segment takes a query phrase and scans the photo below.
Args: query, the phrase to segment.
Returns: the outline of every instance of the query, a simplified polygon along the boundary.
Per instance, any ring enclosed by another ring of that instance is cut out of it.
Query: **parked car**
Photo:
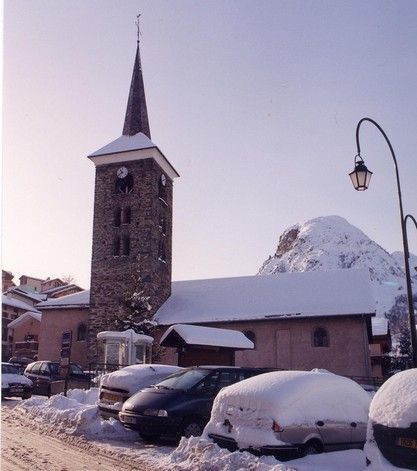
[[[404,469],[417,470],[417,369],[411,369],[396,374],[387,380],[377,392],[371,402],[365,452],[369,470],[387,471],[399,468]]]
[[[33,393],[36,394],[49,396],[63,391],[65,378],[60,374],[60,365],[58,362],[46,361],[36,361],[28,365],[25,370],[24,375],[33,381]],[[89,388],[89,375],[83,372],[79,366],[75,364],[70,364],[70,371],[68,381],[68,388]]]
[[[20,397],[23,399],[27,399],[31,397],[32,393],[33,385],[32,381],[21,374],[18,366],[13,365],[9,363],[2,363],[1,368],[1,377],[2,385],[1,394],[2,398],[11,397]]]
[[[14,356],[9,359],[8,363],[18,366],[19,368],[20,373],[23,374],[25,369],[28,364],[34,361],[34,360],[27,357],[18,356]]]
[[[209,419],[213,400],[221,388],[266,371],[265,369],[231,367],[225,366],[203,366],[187,368],[170,376],[164,380],[135,394],[125,402],[119,415],[120,420],[126,428],[137,430],[144,441],[156,441],[161,435],[177,437],[182,435],[186,437],[201,435],[205,425]]]
[[[256,454],[273,455],[282,460],[295,458],[301,455],[363,447],[366,436],[366,428],[370,397],[358,384],[351,380],[328,372],[314,370],[310,372],[302,371],[283,371],[267,373],[238,383],[222,390],[216,398],[213,407],[210,420],[204,431],[204,436],[211,439],[219,445],[230,450],[247,450]]]
[[[111,418],[119,419],[118,415],[122,408],[122,404],[131,396],[140,390],[157,383],[172,374],[183,369],[177,366],[157,364],[141,364],[139,365],[131,365],[114,372],[105,375],[101,377],[98,407],[103,418]]]

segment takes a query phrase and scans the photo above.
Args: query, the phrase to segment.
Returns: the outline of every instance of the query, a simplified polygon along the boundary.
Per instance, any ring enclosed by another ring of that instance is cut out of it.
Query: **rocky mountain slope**
[[[404,311],[400,317],[406,318],[406,311],[404,303],[404,296],[406,292],[402,252],[389,253],[360,230],[341,217],[337,216],[327,216],[313,219],[293,226],[284,231],[280,238],[276,252],[265,261],[260,269],[258,274],[271,275],[283,272],[292,272],[354,268],[368,268],[374,285],[377,315],[383,317],[389,314],[392,309]],[[417,274],[414,268],[417,257],[413,254],[410,258],[411,271],[413,275],[414,286],[417,286]]]

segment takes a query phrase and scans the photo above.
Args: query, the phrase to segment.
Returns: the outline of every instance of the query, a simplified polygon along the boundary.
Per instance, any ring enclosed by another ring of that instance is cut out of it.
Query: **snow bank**
[[[387,380],[377,392],[373,399],[370,407],[369,416],[372,421],[386,426],[406,428],[413,422],[417,422],[417,369],[411,369],[396,374]]]
[[[129,392],[130,395],[144,388],[157,383],[166,377],[182,369],[181,367],[169,365],[153,364],[144,364],[140,365],[131,365],[109,374],[104,375],[101,379],[101,386],[123,389]]]
[[[14,383],[23,384],[30,386],[32,386],[32,381],[28,378],[22,375],[10,373],[6,373],[1,375],[1,387],[4,388],[8,388],[10,384]]]
[[[206,439],[210,433],[224,434],[224,420],[229,419],[234,427],[227,435],[235,439],[241,448],[271,444],[280,444],[272,430],[273,420],[283,427],[291,425],[314,425],[317,420],[324,420],[367,423],[370,397],[356,382],[334,374],[313,370],[312,372],[294,371],[284,371],[268,373],[256,376],[222,389],[215,399],[210,420],[202,434]]]
[[[62,432],[73,435],[81,435],[87,438],[109,439],[133,441],[137,439],[137,435],[135,433],[125,429],[119,422],[113,419],[107,420],[102,420],[99,415],[96,403],[98,398],[98,388],[93,388],[87,391],[76,389],[68,391],[68,396],[66,397],[61,394],[52,396],[49,399],[36,397],[21,402],[16,408],[23,412],[31,415],[35,420],[45,422],[54,427],[58,432]]]
[[[245,470],[270,471],[290,471],[290,469],[272,457],[265,457],[259,458],[247,452],[230,452],[222,448],[208,440],[197,437],[192,437],[188,439],[183,437],[178,447],[170,456],[171,467],[175,470],[188,471],[241,471]]]

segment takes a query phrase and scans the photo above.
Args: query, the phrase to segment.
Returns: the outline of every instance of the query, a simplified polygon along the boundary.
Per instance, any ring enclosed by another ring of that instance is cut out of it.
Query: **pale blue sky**
[[[84,288],[89,286],[93,205],[94,165],[85,157],[121,134],[136,44],[135,14],[142,12],[142,60],[152,138],[182,176],[175,182],[173,279],[185,279],[253,274],[275,249],[280,234],[289,226],[313,217],[338,214],[360,228],[389,251],[402,250],[394,169],[388,149],[378,131],[365,123],[361,133],[361,146],[367,165],[374,173],[370,189],[362,194],[354,191],[347,175],[352,169],[355,152],[355,130],[358,119],[367,115],[378,121],[390,137],[398,158],[405,211],[417,215],[417,1],[217,1],[160,0],[144,1],[35,1],[9,0],[5,2],[4,25],[3,166],[3,267],[19,275],[23,273],[41,277],[72,274]],[[410,249],[417,253],[417,230],[409,224]]]

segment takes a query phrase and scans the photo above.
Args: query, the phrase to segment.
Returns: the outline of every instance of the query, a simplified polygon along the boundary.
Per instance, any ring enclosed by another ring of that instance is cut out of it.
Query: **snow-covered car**
[[[238,383],[223,389],[216,398],[212,409],[211,418],[204,431],[203,437],[212,439],[219,445],[232,451],[239,449],[265,455],[274,455],[280,459],[289,459],[302,455],[353,448],[362,448],[365,442],[370,396],[355,381],[327,372],[315,370],[310,372],[302,371],[282,371],[263,374]]]
[[[131,396],[140,390],[157,383],[164,379],[168,376],[183,369],[177,366],[157,364],[141,364],[139,365],[131,365],[114,372],[105,375],[101,377],[98,407],[103,418],[111,418],[119,419],[118,414],[121,411],[123,403]]]
[[[20,397],[24,399],[30,398],[32,394],[33,386],[32,381],[21,374],[18,366],[13,365],[9,363],[2,363],[1,375],[2,387],[1,392],[2,398],[11,397]]]
[[[370,406],[369,419],[365,449],[369,470],[377,471],[390,471],[396,469],[406,469],[417,470],[417,369],[411,369],[396,374],[387,380],[374,396]]]

